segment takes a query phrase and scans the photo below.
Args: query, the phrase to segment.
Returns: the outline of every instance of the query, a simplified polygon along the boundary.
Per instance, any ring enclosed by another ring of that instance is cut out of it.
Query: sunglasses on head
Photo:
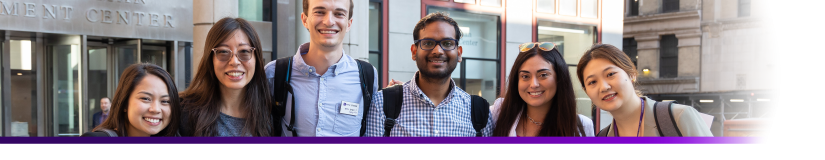
[[[557,45],[551,42],[527,42],[529,43],[524,43],[520,45],[519,46],[519,50],[522,52],[528,51],[538,46],[539,49],[545,51],[550,51]]]

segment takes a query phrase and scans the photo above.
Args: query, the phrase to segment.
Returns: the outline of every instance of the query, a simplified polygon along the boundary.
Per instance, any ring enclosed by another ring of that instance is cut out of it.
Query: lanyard
[[[641,104],[642,102],[641,108],[641,112],[640,116],[639,125],[637,129],[637,137],[639,137],[639,135],[643,118],[644,116],[645,107],[644,100],[643,98],[640,98]],[[615,137],[619,137],[618,126],[614,118],[613,123],[613,129]]]

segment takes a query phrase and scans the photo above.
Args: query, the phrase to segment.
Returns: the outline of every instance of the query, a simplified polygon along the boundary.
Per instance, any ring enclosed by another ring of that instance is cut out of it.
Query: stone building
[[[767,115],[766,109],[771,105],[775,90],[772,74],[776,72],[774,68],[775,61],[771,61],[767,53],[759,52],[766,46],[760,41],[763,31],[760,26],[759,12],[755,12],[762,1],[756,0],[625,0],[625,11],[623,49],[636,64],[639,72],[638,84],[645,95],[660,101],[675,101],[681,104],[691,105],[701,112],[715,116],[711,131],[716,136],[724,136],[724,121],[747,118],[761,118]]]

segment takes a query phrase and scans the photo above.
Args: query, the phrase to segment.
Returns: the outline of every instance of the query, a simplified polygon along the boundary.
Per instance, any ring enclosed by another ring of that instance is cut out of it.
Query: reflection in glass
[[[482,97],[487,100],[489,104],[493,104],[495,101],[497,96],[498,76],[496,75],[496,71],[498,66],[496,61],[492,61],[474,60],[466,59],[461,63],[466,63],[467,70],[466,71],[466,87],[464,87],[465,92],[471,95],[477,95]],[[457,80],[456,83],[460,83],[460,77],[456,77],[452,77]],[[455,73],[461,70],[458,66]]]
[[[449,13],[449,16],[455,20],[459,26],[459,28],[463,35],[458,43],[463,49],[463,57],[485,58],[498,59],[499,36],[498,32],[499,16],[470,13],[461,11],[442,9],[444,8],[431,7],[428,12],[430,13],[439,12],[445,12]]]
[[[379,39],[380,34],[379,29],[381,22],[381,13],[380,11],[381,7],[380,3],[372,2],[370,2],[369,5],[369,50],[372,51],[378,51],[380,43],[379,44],[380,37]],[[377,63],[371,63],[374,65]]]
[[[565,60],[569,64],[577,64],[579,60],[586,50],[590,48],[595,42],[595,33],[594,35],[595,28],[592,26],[580,25],[538,20],[538,40],[541,42],[552,42],[556,44],[556,48],[561,52]]]
[[[103,97],[107,97],[108,90],[112,89],[114,88],[109,88],[107,77],[107,61],[108,63],[107,54],[107,47],[94,47],[90,46],[88,52],[88,84],[92,85],[92,87],[87,87],[88,93],[88,97],[87,97],[89,108],[87,109],[89,116],[89,121],[84,123],[89,124],[89,129],[93,128],[93,120],[91,115],[101,111],[100,108],[100,99]],[[109,97],[111,101],[112,97]]]
[[[263,0],[240,0],[242,1],[238,1],[238,17],[243,18],[249,21],[263,21]]]
[[[152,47],[144,45],[140,56],[140,60],[141,62],[154,64],[159,66],[166,70],[168,70],[166,63],[165,52],[165,48],[162,48]]]
[[[117,68],[115,78],[119,79],[124,70],[130,65],[138,62],[137,47],[137,45],[132,44],[134,45],[124,45],[116,46],[116,64]],[[116,84],[117,80],[115,80]]]
[[[80,63],[80,49],[79,44],[71,44],[80,39],[76,36],[67,37],[55,38],[57,43],[47,45],[46,54],[50,56],[48,64],[51,73],[49,74],[51,85],[52,106],[54,111],[55,136],[80,136],[80,121],[82,97],[82,83],[80,83],[80,77],[83,75]]]
[[[36,90],[36,70],[33,70],[32,64],[33,64],[32,58],[34,53],[33,48],[34,43],[29,40],[10,40],[10,76],[11,86],[10,84],[11,95],[9,95],[11,103],[11,114],[5,114],[12,117],[10,125],[11,134],[7,136],[21,136],[25,137],[38,135],[37,130],[37,105],[36,101],[37,97]]]

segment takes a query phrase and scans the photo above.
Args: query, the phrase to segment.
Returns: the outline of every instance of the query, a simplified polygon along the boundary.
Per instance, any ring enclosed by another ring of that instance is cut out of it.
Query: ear
[[[349,32],[351,28],[353,20],[354,19],[349,19],[347,25],[346,33],[347,32]]]
[[[308,30],[309,30],[309,28],[307,22],[307,15],[303,13],[301,13],[301,20],[304,27]]]
[[[458,46],[456,49],[457,53],[458,62],[462,62],[462,59],[464,59],[460,57],[462,57],[463,50],[462,46]]]
[[[416,59],[417,50],[416,45],[417,44],[413,43],[410,48],[412,55],[412,57],[411,57],[414,62]]]

